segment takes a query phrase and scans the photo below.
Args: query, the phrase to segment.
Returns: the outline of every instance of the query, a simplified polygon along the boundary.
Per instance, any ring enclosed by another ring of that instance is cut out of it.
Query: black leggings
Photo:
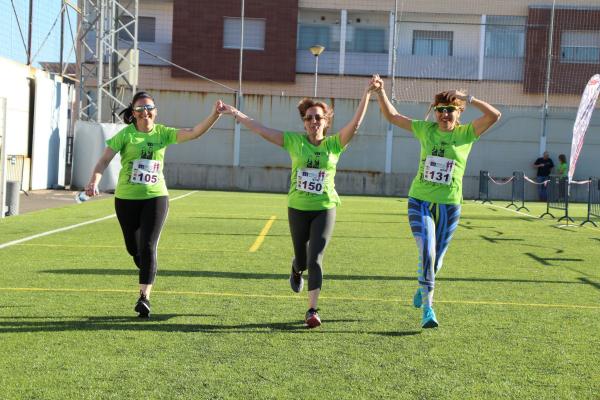
[[[153,198],[142,200],[128,200],[115,198],[115,209],[124,237],[126,247],[128,252],[133,258],[136,265],[139,269],[139,284],[153,284],[156,275],[157,267],[157,247],[161,232],[168,213],[169,203],[167,195]]]
[[[292,266],[297,273],[308,269],[308,290],[320,289],[322,285],[322,261],[325,249],[332,235],[335,223],[336,213],[336,207],[330,209],[315,211],[303,211],[292,208],[288,208],[288,218],[295,256]]]

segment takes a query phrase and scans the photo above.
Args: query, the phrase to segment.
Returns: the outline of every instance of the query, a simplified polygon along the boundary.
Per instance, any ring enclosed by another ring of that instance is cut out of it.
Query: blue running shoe
[[[417,288],[413,298],[413,306],[416,308],[421,308],[422,306],[422,300],[421,289],[419,288]]]
[[[434,311],[433,308],[429,307],[424,307],[423,309],[422,328],[426,329],[429,328],[435,328],[439,325]]]

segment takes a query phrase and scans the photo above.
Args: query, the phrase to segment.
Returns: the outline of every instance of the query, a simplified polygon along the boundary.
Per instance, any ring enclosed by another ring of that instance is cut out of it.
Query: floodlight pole
[[[241,1],[240,21],[240,47],[239,60],[238,83],[238,88],[235,100],[237,109],[242,111],[243,107],[242,76],[243,78],[243,61],[244,39],[245,4],[244,0]],[[233,160],[233,166],[236,167],[240,165],[240,152],[241,130],[241,123],[234,118],[234,137]]]
[[[318,73],[318,60],[319,56],[325,49],[325,47],[317,44],[313,46],[309,49],[311,53],[315,56],[315,68],[314,89],[314,96],[316,99],[317,95]]]
[[[551,66],[553,46],[554,29],[555,9],[555,0],[553,0],[551,11],[551,17],[549,31],[549,36],[548,53],[546,67],[546,75],[544,97],[544,102],[542,112],[542,130],[540,140],[540,156],[546,151],[546,142],[547,138],[546,131],[547,127],[548,105],[548,101],[550,85],[551,71]]]

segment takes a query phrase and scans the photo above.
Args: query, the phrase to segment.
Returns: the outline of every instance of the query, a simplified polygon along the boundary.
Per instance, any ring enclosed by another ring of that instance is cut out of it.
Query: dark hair
[[[142,91],[135,93],[131,102],[128,107],[121,111],[118,115],[123,115],[124,122],[128,124],[135,123],[135,119],[133,116],[133,106],[139,99],[148,98],[154,102],[154,99],[149,93]]]
[[[560,162],[565,163],[566,163],[566,156],[564,154],[560,154],[558,157]]]
[[[326,134],[328,128],[329,128],[334,112],[326,103],[308,98],[304,98],[299,102],[298,107],[299,112],[302,119],[304,119],[307,109],[314,107],[318,107],[322,108],[325,117],[327,121],[327,124],[324,129],[324,133]]]

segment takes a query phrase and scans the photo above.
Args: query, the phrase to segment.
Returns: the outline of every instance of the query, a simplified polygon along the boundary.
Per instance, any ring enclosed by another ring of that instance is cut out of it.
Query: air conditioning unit
[[[131,49],[125,50],[123,49],[118,51],[120,55],[119,60],[119,71],[125,72],[124,76],[117,79],[117,86],[124,86],[128,85],[137,86],[138,84],[139,50],[135,50]]]

